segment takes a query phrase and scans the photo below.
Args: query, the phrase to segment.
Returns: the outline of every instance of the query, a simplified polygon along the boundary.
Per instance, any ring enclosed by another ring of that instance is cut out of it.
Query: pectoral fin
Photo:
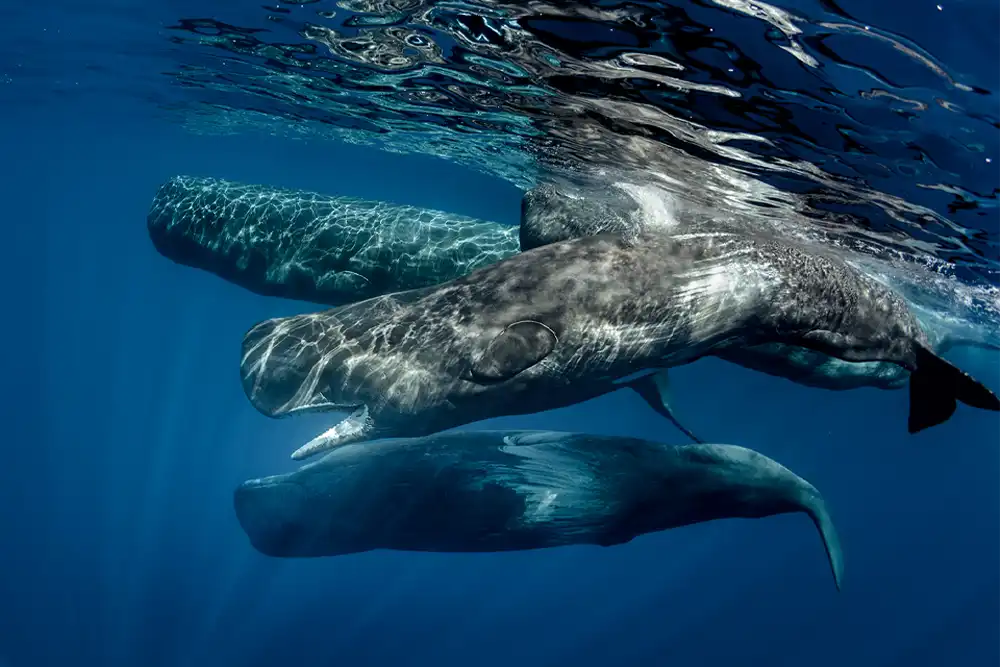
[[[629,385],[652,409],[669,420],[681,431],[696,443],[704,443],[705,441],[686,428],[677,418],[674,413],[671,404],[669,376],[666,369],[640,378]]]

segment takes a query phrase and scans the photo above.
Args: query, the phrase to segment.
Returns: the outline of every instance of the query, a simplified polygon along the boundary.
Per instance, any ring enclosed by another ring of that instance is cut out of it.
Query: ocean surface
[[[505,554],[370,553],[308,560],[274,560],[252,550],[233,513],[232,491],[242,480],[295,469],[290,452],[330,424],[321,414],[274,421],[253,410],[241,388],[238,370],[242,334],[262,319],[315,310],[310,304],[264,297],[160,256],[150,243],[145,222],[151,199],[166,178],[186,174],[408,204],[517,225],[522,191],[538,182],[632,183],[642,191],[745,226],[765,228],[842,255],[905,290],[908,298],[959,319],[986,342],[1000,333],[999,7],[995,1],[881,2],[696,0],[689,2],[426,2],[422,0],[302,0],[279,3],[59,1],[0,7],[0,177],[4,456],[0,476],[0,667],[398,666],[561,667],[680,665],[975,667],[1000,663],[1000,418],[962,405],[949,422],[913,436],[906,433],[907,391],[812,389],[710,358],[671,371],[676,406],[690,427],[717,441],[758,449],[808,479],[824,494],[840,533],[846,563],[843,591],[835,591],[816,532],[804,514],[706,523],[645,536],[617,547],[580,546]],[[540,428],[635,436],[682,445],[685,436],[624,390],[563,410],[478,423],[469,428]],[[1000,354],[955,348],[947,358],[1000,392]]]

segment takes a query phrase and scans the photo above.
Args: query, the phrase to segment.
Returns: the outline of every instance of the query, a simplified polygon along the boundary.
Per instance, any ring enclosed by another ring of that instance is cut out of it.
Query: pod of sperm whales
[[[218,179],[176,175],[160,186],[147,215],[147,230],[157,250],[172,261],[206,271],[257,294],[337,306],[400,290],[436,285],[519,252],[518,228],[427,209],[255,185],[242,184]],[[665,379],[635,383],[634,387],[650,407],[672,421],[679,429],[693,437],[674,417],[664,393],[668,386]],[[628,203],[622,197],[606,208],[611,213]]]
[[[518,228],[432,210],[347,197],[329,197],[313,193],[189,176],[174,176],[159,187],[147,216],[147,229],[154,246],[163,255],[180,264],[205,270],[260,295],[302,300],[329,305],[341,305],[390,292],[439,284],[518,252]]]
[[[673,446],[632,438],[543,431],[458,431],[413,439],[367,442],[338,449],[290,473],[244,482],[235,490],[234,503],[238,520],[254,548],[267,555],[279,557],[315,557],[347,554],[379,549],[444,552],[492,552],[587,544],[607,546],[625,543],[643,534],[724,518],[759,518],[802,511],[812,519],[822,538],[836,585],[840,587],[843,565],[838,537],[822,496],[810,483],[765,455],[737,446],[708,444]]]
[[[204,178],[177,175],[158,190],[147,219],[150,237],[160,252],[178,263],[203,269],[257,293],[330,305],[349,303],[399,289],[438,284],[525,249],[609,231],[632,239],[657,216],[641,208],[625,187],[589,188],[543,185],[525,192],[518,239],[512,227],[426,209]],[[891,362],[848,362],[815,350],[776,343],[733,347],[716,351],[719,357],[742,366],[807,385],[837,390],[868,386],[890,389],[905,386],[910,373]],[[629,385],[652,407],[696,442],[703,441],[677,420],[669,400],[667,371]],[[997,349],[970,336],[948,334],[948,328],[922,317],[934,350],[943,355],[952,344]],[[685,230],[699,225],[686,214]]]
[[[948,420],[960,402],[983,409],[1000,410],[1000,401],[986,387],[935,354],[914,315],[899,296],[836,257],[820,256],[775,240],[719,232],[674,235],[644,229],[633,242],[615,234],[602,234],[547,245],[513,256],[442,285],[386,295],[323,312],[266,320],[245,333],[240,369],[245,393],[257,410],[275,418],[306,411],[347,411],[349,416],[295,452],[293,458],[302,458],[336,446],[372,438],[421,436],[492,417],[533,413],[574,404],[647,379],[659,369],[685,364],[728,347],[777,342],[815,350],[848,361],[889,361],[911,371],[909,429],[912,433]]]

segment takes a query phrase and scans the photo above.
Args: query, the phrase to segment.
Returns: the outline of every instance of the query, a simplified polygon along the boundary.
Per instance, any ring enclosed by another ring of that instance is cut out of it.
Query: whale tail
[[[842,551],[839,536],[822,496],[816,489],[803,481],[806,486],[802,490],[799,500],[802,508],[811,519],[818,530],[824,546],[836,587],[841,590],[844,565]]]
[[[977,408],[1000,412],[1000,399],[983,384],[921,345],[916,345],[916,368],[910,375],[908,430],[912,434],[942,423],[948,420],[956,409],[958,401]]]
[[[791,513],[804,513],[812,520],[823,543],[830,569],[837,589],[841,589],[844,565],[839,537],[823,496],[818,489],[795,472],[767,456],[748,448],[732,445],[686,445],[672,450],[692,461],[714,468],[706,477],[718,480],[719,485],[710,487],[712,502],[702,504],[701,513],[722,509],[714,518],[734,517],[759,518]]]

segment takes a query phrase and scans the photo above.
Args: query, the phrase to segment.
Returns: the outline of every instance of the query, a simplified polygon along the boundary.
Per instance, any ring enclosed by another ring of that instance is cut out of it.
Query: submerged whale
[[[260,295],[302,300],[328,305],[340,305],[391,292],[438,284],[519,252],[518,227],[426,209],[346,197],[329,197],[314,193],[190,176],[174,176],[158,187],[147,216],[147,230],[155,249],[172,261],[209,272]]]
[[[519,240],[522,250],[594,234],[613,233],[634,240],[645,228],[658,227],[666,233],[686,234],[693,230],[726,230],[715,221],[686,214],[682,224],[673,218],[667,206],[646,212],[627,191],[619,187],[604,188],[599,192],[542,185],[526,192],[522,200]],[[911,373],[904,367],[890,361],[851,361],[832,356],[822,351],[780,342],[770,342],[765,344],[728,346],[716,350],[714,356],[748,369],[783,378],[804,386],[840,391],[867,387],[890,390],[905,387]],[[941,357],[955,348],[972,348],[1000,352],[1000,345],[984,340],[984,333],[963,322],[957,322],[936,312],[909,304],[929,340],[929,348]],[[690,430],[676,414],[668,395],[669,380],[664,369],[656,379],[660,390],[657,404],[650,404],[696,442],[705,441]]]
[[[275,418],[306,411],[349,411],[351,415],[292,454],[299,459],[342,444],[375,438],[421,436],[492,417],[539,412],[580,402],[638,382],[646,382],[659,369],[685,364],[728,347],[776,342],[812,349],[849,361],[889,361],[911,371],[909,429],[912,433],[948,420],[959,401],[978,408],[1000,411],[1000,400],[987,388],[929,350],[927,338],[901,297],[835,257],[818,256],[781,241],[721,233],[675,235],[645,230],[632,242],[617,234],[602,234],[546,245],[509,258],[442,285],[383,296],[323,312],[266,320],[244,334],[241,374],[245,393],[257,410]]]
[[[234,493],[236,515],[255,550],[275,557],[317,557],[356,553],[377,549],[447,552],[490,552],[533,549],[577,544],[618,545],[644,534],[723,518],[759,518],[793,512],[807,513],[821,534],[836,585],[840,588],[843,566],[838,537],[822,497],[815,487],[775,461],[752,450],[726,444],[673,446],[632,438],[540,431],[457,431],[414,439],[367,442],[338,449],[291,473],[243,482]]]

